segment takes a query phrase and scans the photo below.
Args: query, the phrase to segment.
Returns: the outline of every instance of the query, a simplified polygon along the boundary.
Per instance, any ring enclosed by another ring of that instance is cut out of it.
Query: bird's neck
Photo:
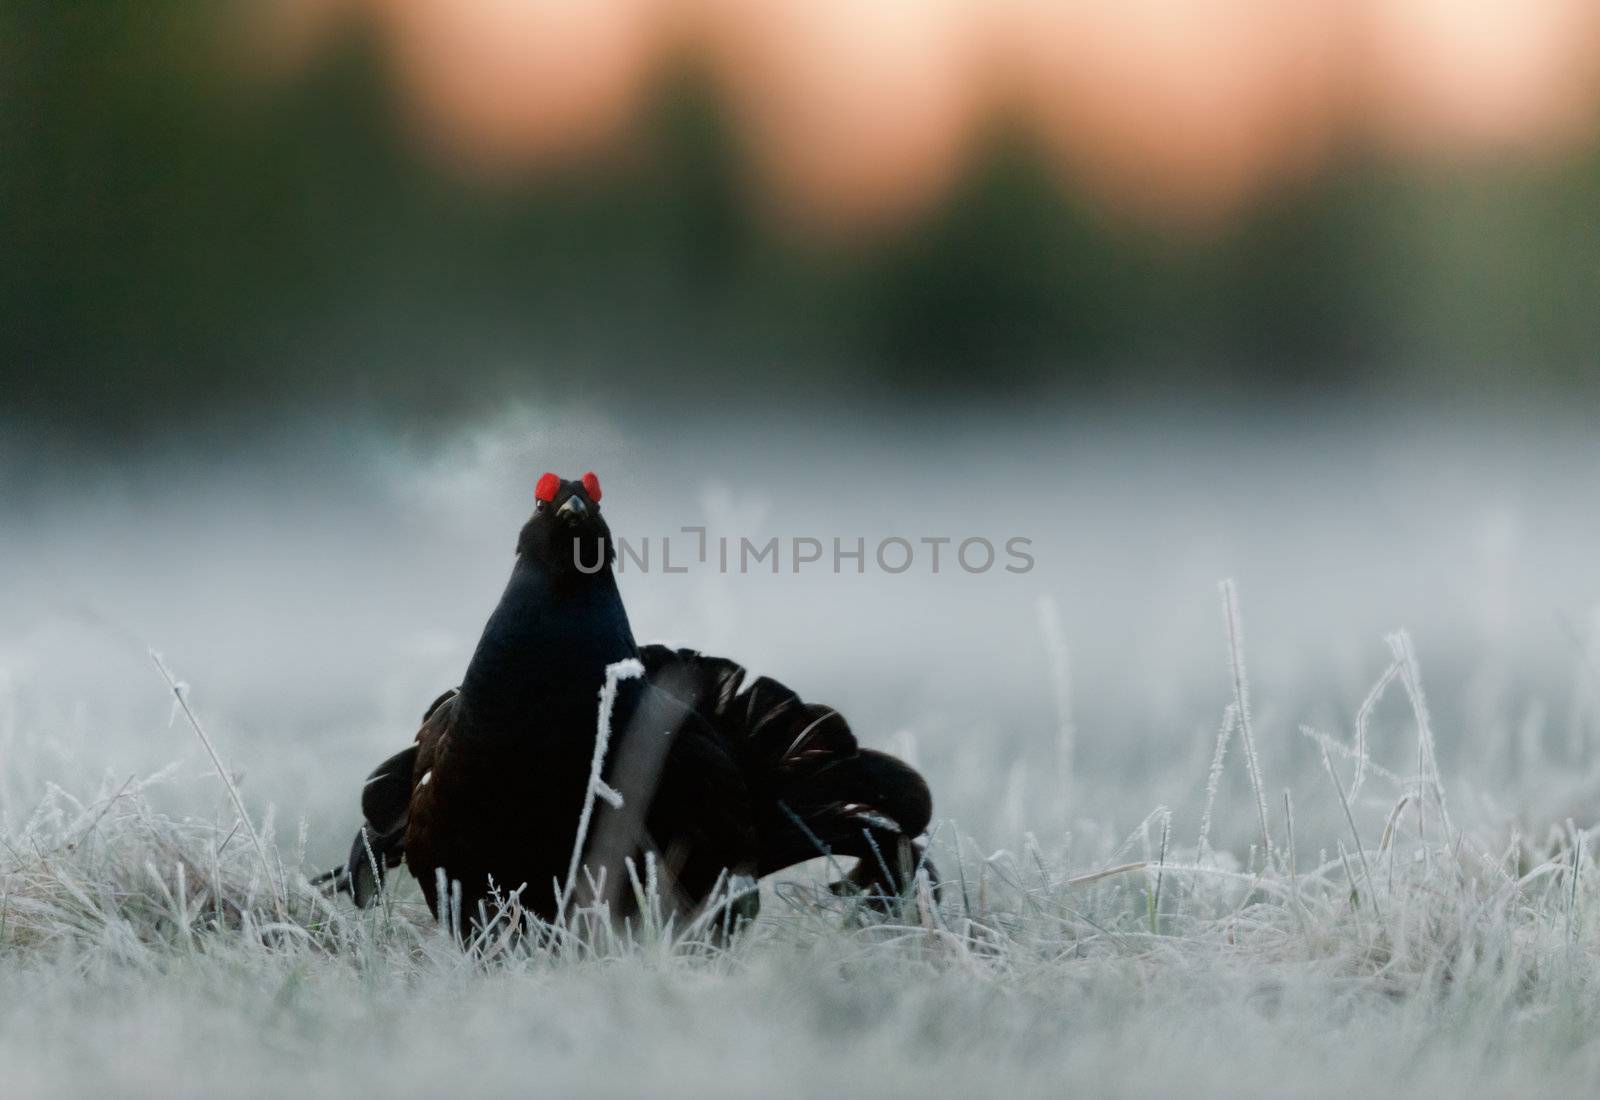
[[[465,720],[476,739],[495,741],[593,734],[598,695],[607,665],[639,655],[611,568],[593,574],[555,580],[544,566],[520,556],[500,601],[487,623],[461,684]]]

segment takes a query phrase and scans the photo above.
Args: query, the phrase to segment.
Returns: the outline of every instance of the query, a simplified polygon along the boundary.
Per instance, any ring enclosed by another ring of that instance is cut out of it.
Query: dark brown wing
[[[413,746],[414,766],[404,791],[408,814],[400,825],[403,852],[431,907],[438,914],[433,868],[440,866],[438,822],[441,815],[437,795],[440,788],[433,781],[442,764],[448,768],[453,761],[458,747],[452,743],[452,736],[459,714],[459,690],[453,690],[440,697],[426,714]]]
[[[406,842],[415,782],[433,765],[424,762],[427,748],[437,744],[439,732],[448,727],[458,693],[454,688],[438,697],[426,711],[415,743],[387,760],[371,773],[363,788],[361,801],[364,821],[353,842],[343,875],[334,871],[340,889],[348,890],[357,905],[366,908],[379,897],[387,871],[401,864],[406,858]]]

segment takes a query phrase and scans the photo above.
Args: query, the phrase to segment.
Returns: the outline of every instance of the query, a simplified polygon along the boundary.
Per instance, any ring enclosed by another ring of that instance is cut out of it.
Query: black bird
[[[690,915],[737,876],[762,876],[819,855],[854,857],[858,863],[838,890],[858,889],[882,906],[906,890],[915,867],[929,867],[918,839],[931,820],[931,794],[919,773],[893,756],[860,748],[842,716],[763,676],[746,685],[746,671],[733,661],[682,649],[636,645],[613,573],[614,545],[600,510],[601,486],[592,472],[573,482],[546,472],[537,484],[535,512],[521,530],[512,576],[476,647],[460,687],[444,693],[427,709],[414,744],[377,767],[362,790],[363,824],[346,865],[323,877],[365,907],[375,899],[386,871],[404,862],[416,877],[436,917],[441,915],[440,878],[457,885],[463,926],[515,891],[525,909],[548,922],[575,891],[569,875],[581,821],[592,817],[582,845],[585,889],[603,874],[605,896],[625,912],[632,899],[628,860],[641,877],[650,865],[669,908]],[[633,659],[641,664],[613,670],[614,701],[598,799],[590,793],[607,669]],[[754,915],[753,892],[739,903],[740,916]]]

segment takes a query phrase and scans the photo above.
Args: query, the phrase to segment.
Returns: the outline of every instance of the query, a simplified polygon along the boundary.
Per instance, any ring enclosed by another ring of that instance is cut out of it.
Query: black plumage
[[[636,646],[613,572],[614,551],[593,474],[572,482],[548,474],[539,482],[536,510],[520,534],[512,576],[478,643],[460,687],[440,695],[424,716],[415,744],[378,766],[362,791],[363,818],[348,863],[327,877],[365,906],[376,897],[385,872],[405,862],[437,916],[439,871],[459,888],[462,915],[471,921],[485,904],[518,890],[523,908],[549,921],[558,911],[590,787],[600,693],[609,666],[637,659],[644,674],[618,680],[603,773],[608,798],[595,803],[583,850],[582,901],[590,901],[590,878],[601,876],[615,912],[628,909],[627,860],[642,869],[648,856],[669,908],[691,914],[734,876],[758,877],[819,855],[856,857],[851,884],[882,900],[903,892],[922,852],[913,843],[931,820],[931,795],[918,772],[892,756],[860,748],[843,717],[764,676],[745,684],[746,670],[730,660],[659,646]]]

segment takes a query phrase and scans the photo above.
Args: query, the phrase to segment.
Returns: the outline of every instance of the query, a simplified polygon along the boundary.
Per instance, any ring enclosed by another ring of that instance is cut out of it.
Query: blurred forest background
[[[1588,0],[1432,0],[1086,4],[941,0],[530,0],[297,0],[267,4],[9,1],[0,8],[0,409],[12,419],[111,440],[201,415],[232,419],[350,403],[415,424],[461,422],[510,396],[699,403],[711,389],[763,401],[808,393],[899,400],[1066,394],[1136,398],[1164,391],[1215,396],[1414,395],[1567,399],[1592,395],[1600,336],[1600,9]]]

